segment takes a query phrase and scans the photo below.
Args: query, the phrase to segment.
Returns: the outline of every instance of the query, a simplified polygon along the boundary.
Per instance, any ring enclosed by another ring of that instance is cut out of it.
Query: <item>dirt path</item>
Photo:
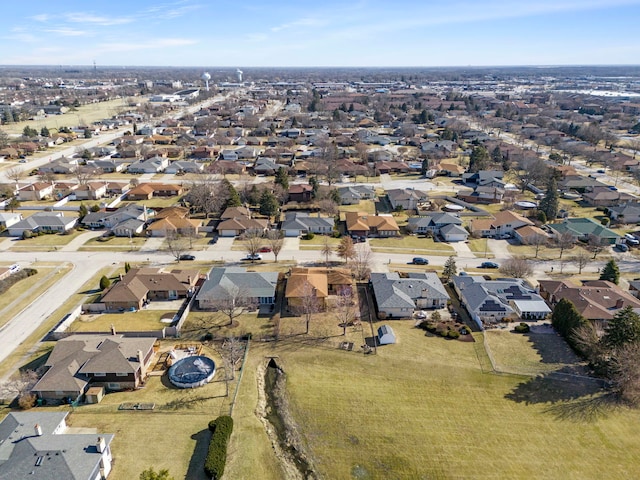
[[[305,480],[293,461],[287,453],[282,450],[277,435],[273,426],[267,419],[267,401],[265,387],[265,375],[267,366],[266,362],[262,362],[258,367],[256,373],[258,392],[258,401],[255,413],[263,425],[268,436],[275,454],[280,463],[283,474],[283,479],[288,480]]]

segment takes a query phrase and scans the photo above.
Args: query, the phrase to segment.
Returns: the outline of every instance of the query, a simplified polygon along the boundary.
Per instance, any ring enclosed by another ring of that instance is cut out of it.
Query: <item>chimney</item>
[[[110,327],[111,331],[111,335],[116,335],[116,330],[114,325],[112,323]]]
[[[42,436],[43,434],[43,432],[41,427],[39,424],[35,424],[34,428],[35,436]]]
[[[147,213],[147,209],[146,205],[143,204],[143,221],[146,223],[148,220]]]
[[[143,352],[139,349],[137,352],[137,358],[140,364],[140,377],[143,382],[146,375],[146,367],[145,365]]]
[[[618,298],[620,299],[617,299],[615,306],[616,309],[620,309],[623,308],[624,304],[624,300],[622,298]]]
[[[187,277],[187,281],[190,286],[192,282],[192,277],[190,275]]]
[[[123,280],[123,276],[121,272],[119,275],[119,280],[122,281]]]
[[[106,449],[106,443],[103,437],[98,437],[96,446],[99,453],[104,453],[104,452]]]

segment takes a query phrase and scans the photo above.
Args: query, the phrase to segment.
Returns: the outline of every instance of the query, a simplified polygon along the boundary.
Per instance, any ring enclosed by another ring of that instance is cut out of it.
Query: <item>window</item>
[[[98,372],[94,373],[94,376],[97,377],[105,377],[106,375],[106,373],[101,372]]]
[[[119,377],[125,377],[129,375],[126,373],[116,373],[116,376]]]

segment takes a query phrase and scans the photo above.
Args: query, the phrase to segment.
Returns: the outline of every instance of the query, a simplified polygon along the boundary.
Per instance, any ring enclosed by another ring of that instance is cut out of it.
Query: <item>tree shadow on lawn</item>
[[[569,373],[579,375],[588,375],[588,369],[583,361],[575,354],[562,337],[560,337],[555,331],[551,333],[528,333],[524,334],[535,350],[539,355],[542,363],[555,364],[564,365],[561,371],[563,373]]]
[[[204,465],[211,437],[211,433],[208,429],[204,429],[190,436],[190,438],[196,441],[196,444],[190,460],[187,472],[185,478],[193,480],[204,480],[208,478],[204,471]]]
[[[519,384],[504,397],[517,403],[532,404],[552,404],[543,411],[551,414],[558,420],[569,420],[579,422],[592,422],[609,415],[619,404],[614,394],[605,390],[603,383],[600,379],[585,377],[577,377],[570,372],[559,370],[559,371],[537,376]],[[560,374],[569,374],[564,377]]]

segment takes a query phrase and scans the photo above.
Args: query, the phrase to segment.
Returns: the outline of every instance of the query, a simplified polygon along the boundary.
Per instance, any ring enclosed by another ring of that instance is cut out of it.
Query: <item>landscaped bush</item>
[[[454,330],[449,330],[447,333],[447,337],[452,339],[456,339],[460,337],[460,333],[458,331]]]
[[[530,327],[527,323],[521,322],[519,325],[515,326],[514,331],[517,333],[529,333],[530,331]]]
[[[209,423],[209,428],[212,432],[212,437],[210,443],[209,448],[204,467],[206,474],[212,479],[217,480],[221,478],[224,472],[226,461],[227,451],[227,447],[233,428],[233,419],[229,416],[221,416]]]
[[[312,240],[315,236],[316,235],[312,232],[308,232],[305,236],[305,239],[308,240]]]

